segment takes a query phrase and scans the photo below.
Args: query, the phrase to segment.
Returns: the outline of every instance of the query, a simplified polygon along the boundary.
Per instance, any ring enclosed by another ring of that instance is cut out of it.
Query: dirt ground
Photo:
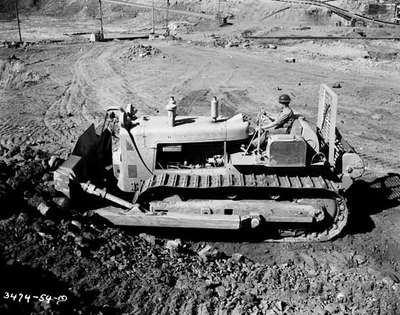
[[[199,24],[197,29],[177,34],[181,39],[145,40],[115,40],[94,43],[61,35],[62,25],[70,25],[69,32],[79,31],[88,21],[73,26],[66,21],[59,21],[60,29],[43,25],[45,19],[31,18],[33,31],[25,34],[33,40],[55,38],[64,39],[59,42],[42,41],[17,47],[0,46],[0,200],[6,206],[2,215],[0,234],[1,244],[1,271],[6,276],[0,313],[84,314],[399,314],[400,252],[400,89],[400,41],[347,40],[246,40],[237,35],[250,27],[252,17],[242,16],[241,24],[217,28]],[[222,115],[232,115],[240,111],[254,117],[260,109],[274,112],[277,97],[284,92],[292,97],[294,110],[316,123],[318,91],[321,82],[334,87],[339,99],[338,128],[365,160],[368,172],[356,183],[349,202],[352,218],[345,234],[332,242],[319,244],[273,244],[252,240],[240,235],[194,233],[156,234],[107,227],[92,216],[74,212],[42,217],[30,200],[37,198],[53,202],[57,196],[52,186],[50,156],[66,157],[80,134],[92,123],[101,123],[105,109],[131,103],[143,114],[165,114],[165,105],[172,94],[177,101],[178,114],[208,114],[211,96],[218,96],[222,105]],[[20,303],[5,298],[7,290],[21,291],[25,294],[51,294],[59,299],[52,302]],[[109,34],[121,35],[129,24],[132,32],[144,29],[140,19],[130,24],[126,21],[113,24]],[[1,39],[10,38],[10,22],[5,22],[0,34]],[[332,31],[331,27],[315,28],[313,35]],[[342,34],[353,33],[352,28],[334,28]],[[205,256],[197,253],[207,245],[212,246]],[[258,32],[270,32],[267,27],[259,26]],[[291,27],[282,30],[286,34],[294,32]],[[68,296],[68,302],[60,301],[59,296]],[[23,274],[29,281],[17,280]],[[292,23],[297,25],[305,22],[300,19]]]

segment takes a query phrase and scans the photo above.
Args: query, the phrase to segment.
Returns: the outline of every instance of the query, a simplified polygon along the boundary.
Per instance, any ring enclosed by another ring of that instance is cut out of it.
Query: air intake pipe
[[[211,117],[213,122],[216,122],[219,115],[219,104],[217,99],[216,96],[214,96],[211,101]]]

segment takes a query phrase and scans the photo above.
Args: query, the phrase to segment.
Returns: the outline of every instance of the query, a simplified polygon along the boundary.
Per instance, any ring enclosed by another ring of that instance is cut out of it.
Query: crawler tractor
[[[364,168],[362,161],[355,151],[342,137],[336,127],[337,95],[325,85],[321,85],[318,109],[317,127],[313,127],[299,114],[291,126],[280,133],[268,135],[267,144],[251,148],[249,144],[260,137],[260,124],[252,126],[244,114],[237,114],[229,119],[218,115],[218,103],[216,99],[211,100],[211,116],[177,116],[173,98],[167,107],[167,115],[137,117],[133,106],[119,112],[114,109],[108,110],[102,130],[96,131],[93,125],[79,138],[72,154],[54,173],[56,189],[73,199],[85,192],[109,200],[108,204],[94,212],[117,225],[148,227],[167,227],[176,228],[262,231],[270,241],[326,241],[338,235],[346,225],[349,215],[345,197],[354,180],[363,174]]]

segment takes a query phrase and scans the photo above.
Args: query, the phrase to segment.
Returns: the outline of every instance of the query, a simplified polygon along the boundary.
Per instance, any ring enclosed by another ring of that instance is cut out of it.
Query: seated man
[[[262,123],[261,126],[260,145],[263,146],[267,143],[266,142],[269,133],[286,133],[287,129],[292,125],[295,118],[294,114],[292,110],[289,105],[291,100],[288,94],[283,94],[279,96],[279,103],[281,111],[279,113],[276,117],[272,117],[266,113],[263,114],[264,118],[268,118],[270,121],[267,123]],[[258,143],[258,139],[256,137],[252,142],[253,146],[257,147]]]
[[[286,129],[293,123],[294,119],[294,114],[292,110],[289,105],[291,100],[289,96],[290,95],[284,94],[279,97],[279,103],[281,111],[279,113],[276,117],[272,117],[265,113],[264,112],[264,116],[270,120],[270,122],[266,124],[263,124],[261,127],[264,131],[270,129],[280,129],[284,128]]]

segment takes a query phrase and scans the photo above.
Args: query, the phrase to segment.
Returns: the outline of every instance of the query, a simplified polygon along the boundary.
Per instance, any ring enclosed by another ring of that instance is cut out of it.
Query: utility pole
[[[400,2],[394,4],[394,21],[396,24],[400,24]]]
[[[221,0],[218,0],[217,14],[217,18],[219,25],[220,26],[224,25],[224,20],[222,16],[221,9]]]
[[[100,28],[101,26],[100,32],[101,40],[105,39],[104,38],[103,21],[103,17],[102,4],[101,0],[99,0],[99,4],[100,16]]]
[[[17,22],[18,26],[19,38],[19,42],[22,43],[22,39],[20,25],[19,13],[18,6],[18,0],[15,0],[15,7]]]
[[[155,13],[154,0],[152,0],[152,30],[151,34],[155,34]]]
[[[169,20],[168,22],[169,18],[169,11],[170,1],[168,0],[166,0],[167,7],[166,8],[166,35],[169,36],[169,26],[168,28]]]

